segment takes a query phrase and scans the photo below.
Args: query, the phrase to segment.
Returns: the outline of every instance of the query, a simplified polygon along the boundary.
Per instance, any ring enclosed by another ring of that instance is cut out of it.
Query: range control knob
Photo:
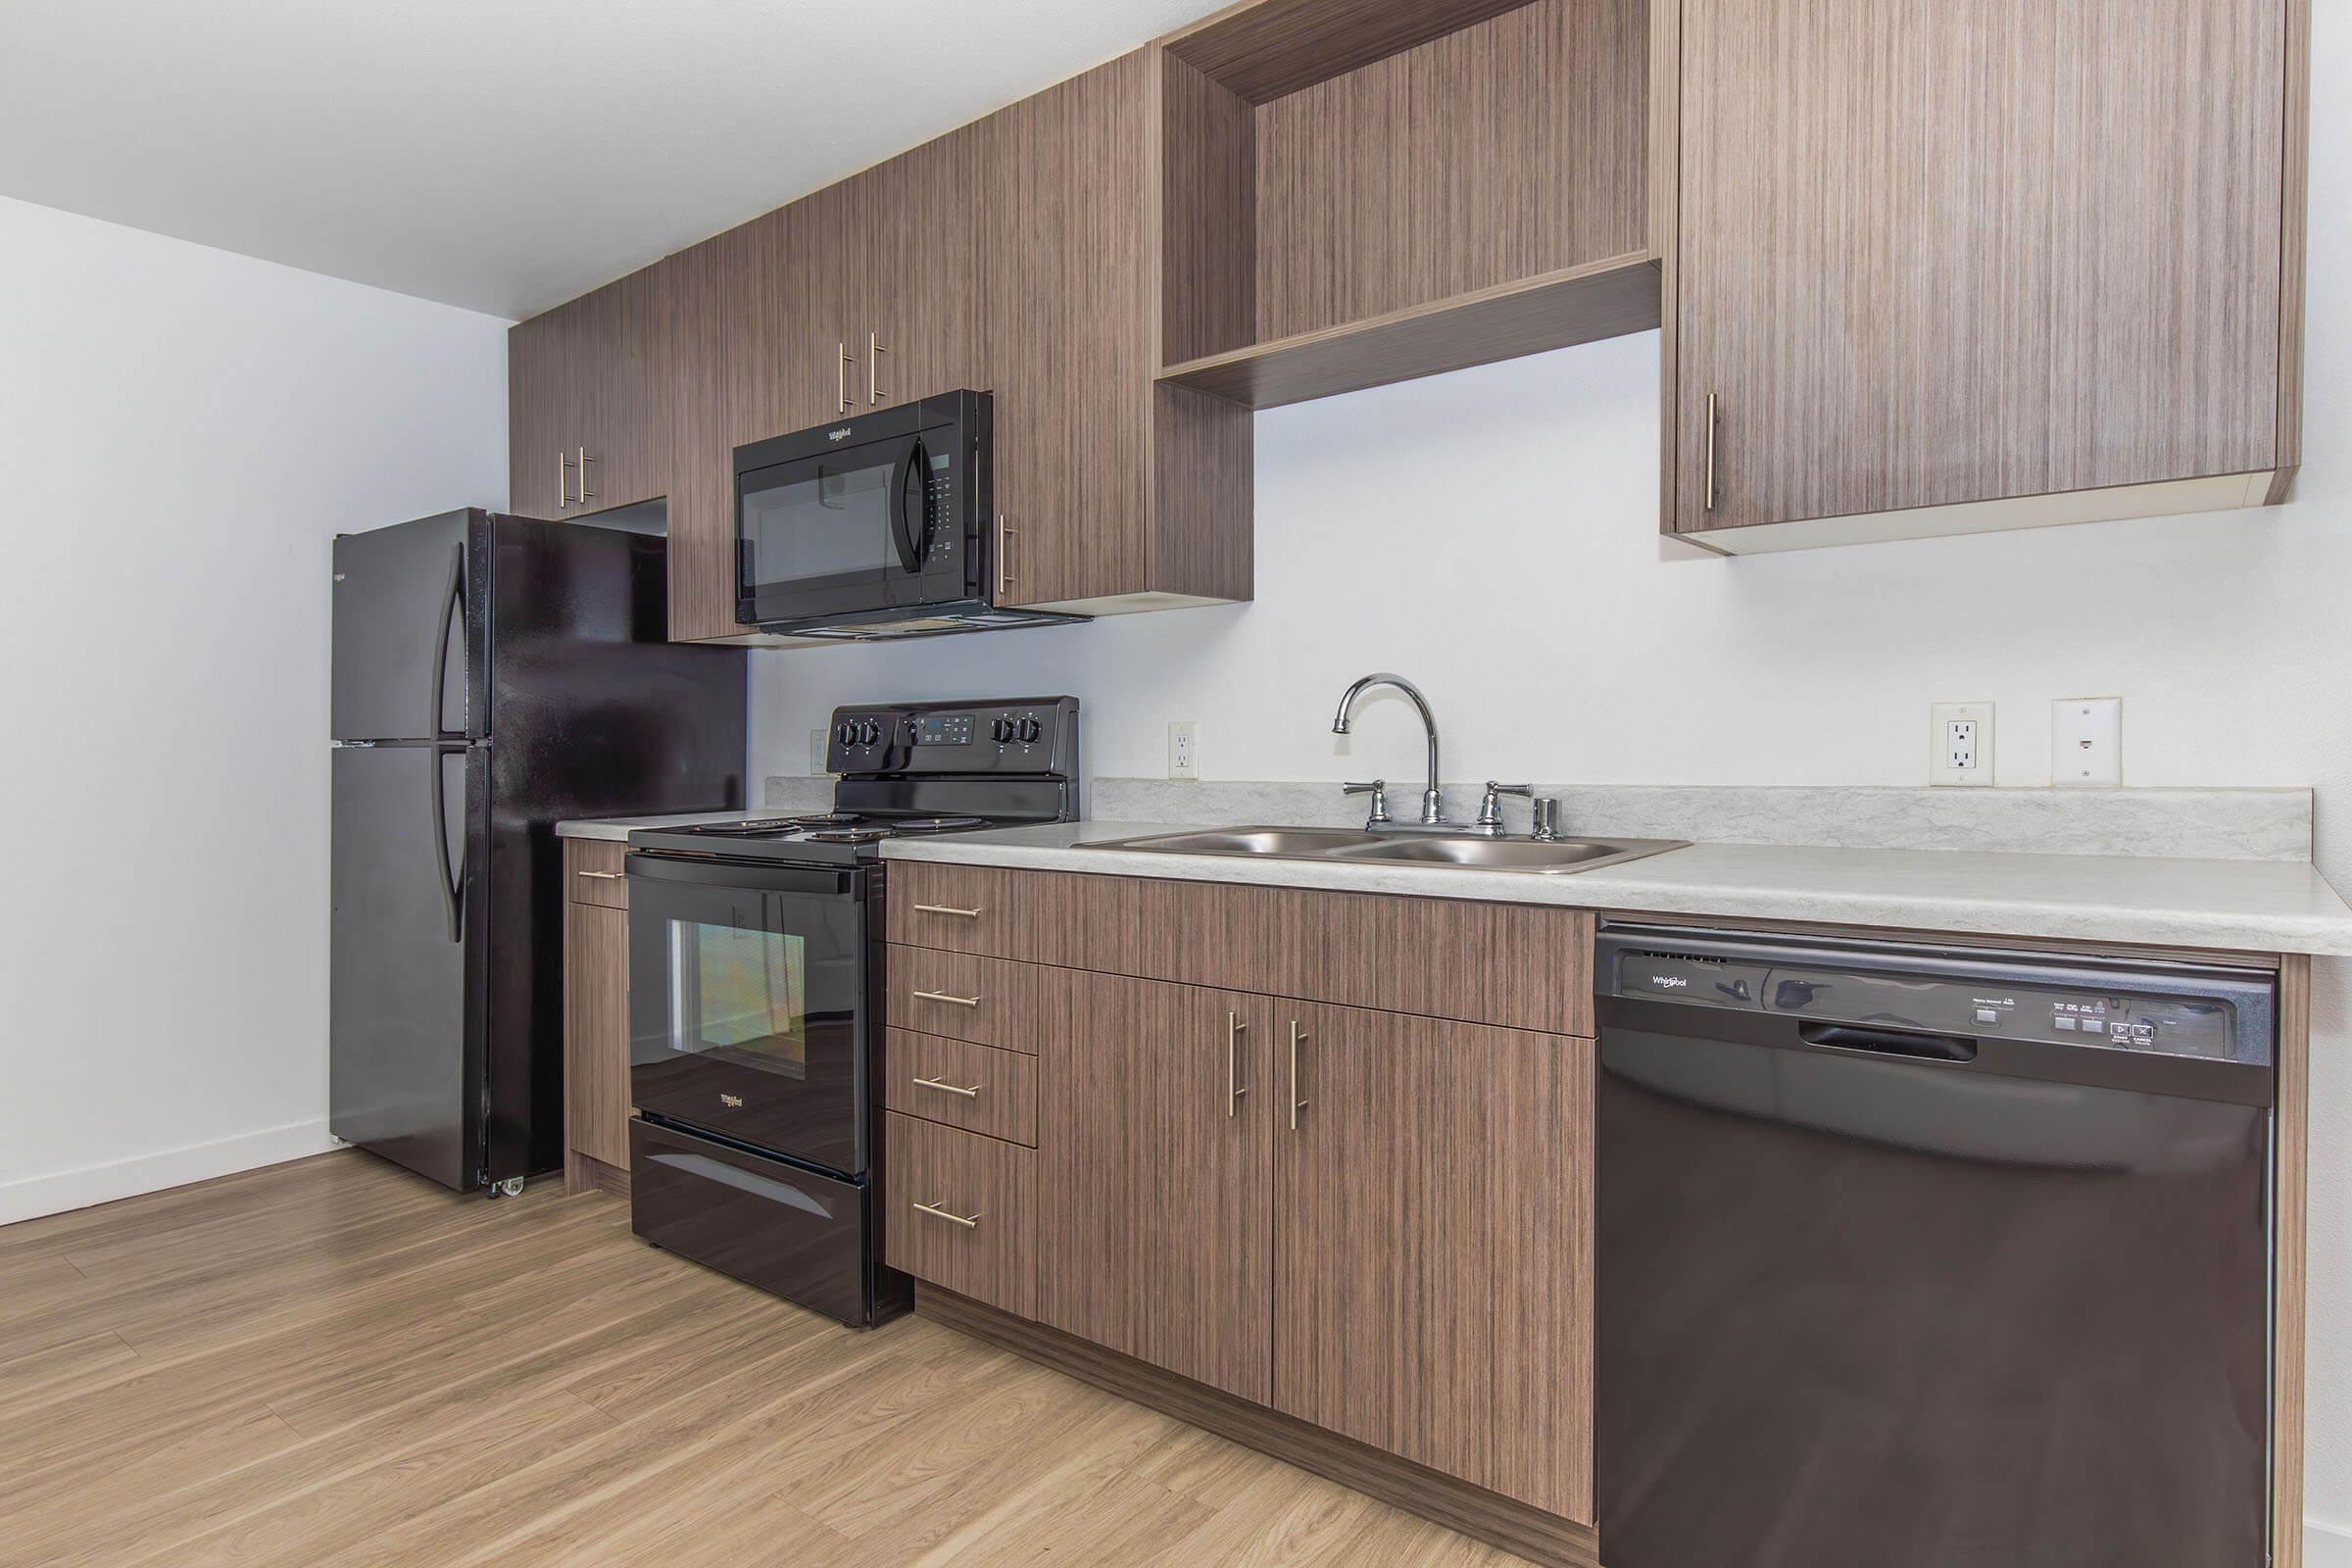
[[[991,722],[991,737],[1000,744],[1009,743],[1014,737],[1015,731],[1013,721],[1005,717],[998,717]]]
[[[855,746],[858,742],[858,727],[855,722],[844,720],[837,725],[834,732],[834,739],[844,747]]]
[[[871,718],[860,722],[858,726],[858,741],[861,746],[870,747],[879,743],[883,733],[880,724]]]
[[[1042,735],[1042,725],[1035,716],[1021,718],[1017,723],[1016,732],[1018,740],[1024,744],[1035,743]]]

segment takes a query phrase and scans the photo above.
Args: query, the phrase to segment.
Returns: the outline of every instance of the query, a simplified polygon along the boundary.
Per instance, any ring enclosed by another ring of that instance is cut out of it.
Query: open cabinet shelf
[[[1229,10],[1168,40],[1161,54],[1161,315],[1158,381],[1256,407],[1278,406],[1658,326],[1661,278],[1650,231],[1650,20],[1647,0],[1521,0],[1448,5],[1417,0],[1263,0]]]

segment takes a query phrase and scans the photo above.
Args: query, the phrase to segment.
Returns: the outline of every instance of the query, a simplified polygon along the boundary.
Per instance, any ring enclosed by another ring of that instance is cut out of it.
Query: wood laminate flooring
[[[619,1565],[887,1568],[911,1564],[1346,1565],[1349,1568],[1502,1568],[1518,1559],[919,1318],[858,1334],[635,1241],[624,1201],[541,1179],[516,1200],[457,1198],[368,1155],[348,1151],[0,1229],[0,1564],[119,1568]]]

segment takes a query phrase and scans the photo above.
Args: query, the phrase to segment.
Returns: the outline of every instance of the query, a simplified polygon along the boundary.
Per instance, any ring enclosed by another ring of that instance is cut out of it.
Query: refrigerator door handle
[[[435,741],[461,741],[466,738],[464,728],[455,731],[445,728],[443,707],[453,618],[463,621],[465,541],[453,545],[447,585],[439,604],[439,621],[435,655],[431,667],[430,721],[428,732]]]
[[[431,795],[431,820],[437,870],[437,884],[443,896],[447,939],[454,944],[463,942],[463,862],[454,865],[449,848],[445,770],[450,757],[466,758],[465,748],[436,745],[432,750],[432,764],[428,770]]]

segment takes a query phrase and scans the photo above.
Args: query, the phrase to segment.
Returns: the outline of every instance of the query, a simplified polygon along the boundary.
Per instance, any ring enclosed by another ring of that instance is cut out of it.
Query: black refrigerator
[[[335,539],[333,557],[329,1129],[336,1135],[454,1189],[517,1190],[523,1176],[560,1166],[563,1151],[563,873],[555,825],[560,819],[742,808],[745,797],[745,660],[741,650],[667,643],[664,539],[579,523],[549,523],[468,510]]]

